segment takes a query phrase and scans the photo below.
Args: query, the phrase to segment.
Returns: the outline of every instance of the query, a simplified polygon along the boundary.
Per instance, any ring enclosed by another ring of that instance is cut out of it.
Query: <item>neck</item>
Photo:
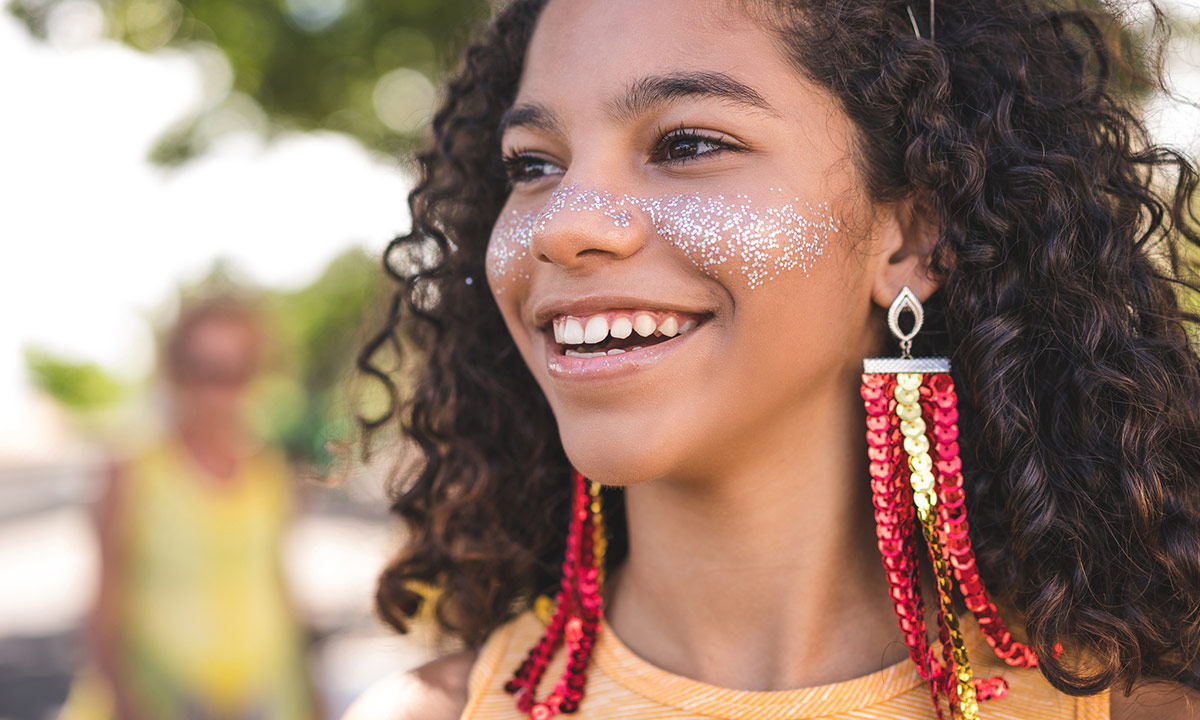
[[[723,465],[721,479],[701,482],[665,477],[625,489],[630,551],[623,565],[611,574],[607,615],[612,630],[639,656],[668,671],[714,685],[745,690],[776,690],[810,686],[859,677],[906,658],[907,652],[894,615],[875,536],[861,411],[846,399],[846,388],[838,385],[788,422],[758,429],[727,444],[742,449],[736,461]]]
[[[233,476],[240,462],[245,456],[248,450],[246,439],[240,427],[235,423],[224,424],[212,423],[182,423],[177,427],[176,434],[182,445],[201,468],[217,479],[226,480]]]

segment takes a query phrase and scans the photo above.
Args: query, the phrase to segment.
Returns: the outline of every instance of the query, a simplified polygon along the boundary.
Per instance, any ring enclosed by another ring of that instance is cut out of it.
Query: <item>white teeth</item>
[[[568,318],[563,325],[562,336],[563,334],[563,343],[568,344],[579,344],[584,342],[584,330],[582,324],[576,318]]]
[[[666,316],[660,325],[656,323],[652,314],[643,312],[635,315],[632,319],[627,315],[620,315],[615,318],[610,327],[605,315],[597,315],[582,319],[574,317],[563,317],[552,322],[554,341],[563,345],[593,344],[603,342],[608,336],[618,339],[629,338],[635,330],[640,337],[660,336],[669,338],[690,331],[699,324],[695,318],[689,318],[680,324],[678,317],[672,314]]]
[[[584,337],[583,341],[586,343],[595,343],[600,342],[608,336],[608,323],[604,316],[600,315],[595,315],[588,319],[584,332]]]
[[[607,351],[607,355],[623,354],[626,350],[619,348],[614,348]]]
[[[614,338],[623,339],[629,337],[633,330],[633,322],[626,316],[618,316],[613,322],[609,332]]]
[[[651,315],[643,313],[639,313],[635,318],[633,325],[633,329],[642,337],[646,337],[652,334],[656,328],[656,323]]]

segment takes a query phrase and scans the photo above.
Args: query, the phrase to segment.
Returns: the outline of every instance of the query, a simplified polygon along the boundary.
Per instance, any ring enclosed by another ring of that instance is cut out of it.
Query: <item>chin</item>
[[[567,432],[562,434],[563,447],[572,466],[590,480],[612,486],[628,486],[637,484],[669,473],[669,463],[658,452],[659,458],[652,457],[659,445],[650,438],[642,438],[641,442],[624,434],[598,433],[585,428],[576,433]],[[632,448],[645,448],[640,452]]]

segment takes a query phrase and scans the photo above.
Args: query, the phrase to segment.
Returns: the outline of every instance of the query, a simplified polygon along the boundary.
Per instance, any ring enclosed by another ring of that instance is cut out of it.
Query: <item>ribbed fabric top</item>
[[[577,714],[562,717],[580,720],[651,718],[671,720],[729,719],[794,720],[901,720],[935,718],[928,687],[908,658],[864,676],[840,682],[783,691],[745,691],[719,687],[667,672],[637,656],[602,622],[587,680],[586,693]],[[1003,675],[1010,687],[1007,697],[981,702],[980,720],[1109,720],[1109,692],[1080,698],[1065,695],[1053,688],[1037,670],[1010,668],[996,657],[970,615],[962,620],[964,638],[976,676]],[[513,698],[502,687],[543,632],[543,624],[530,610],[490,634],[469,675],[469,699],[460,720],[519,720],[526,717],[517,711]],[[561,649],[552,660],[539,687],[539,698],[551,689],[565,667],[565,654]]]

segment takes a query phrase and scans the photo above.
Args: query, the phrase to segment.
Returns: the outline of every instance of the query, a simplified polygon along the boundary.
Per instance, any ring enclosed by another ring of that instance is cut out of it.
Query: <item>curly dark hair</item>
[[[1104,7],[1064,7],[1034,0],[981,0],[938,4],[936,41],[916,36],[904,1],[745,0],[770,26],[799,73],[829,90],[856,127],[854,161],[874,201],[920,196],[941,225],[931,267],[944,280],[929,301],[917,352],[951,357],[960,394],[960,424],[972,539],[986,584],[1019,614],[1046,678],[1063,693],[1089,694],[1146,677],[1171,679],[1200,690],[1200,363],[1196,348],[1199,317],[1185,305],[1198,289],[1195,161],[1153,142],[1136,108],[1137,89],[1168,91],[1162,72],[1167,16],[1152,5],[1153,52],[1130,53],[1120,19]],[[392,405],[380,417],[358,417],[365,436],[391,421],[420,448],[424,463],[396,480],[393,509],[410,531],[406,546],[382,575],[376,599],[381,616],[402,632],[421,605],[420,582],[438,587],[435,614],[441,629],[472,646],[556,584],[564,545],[571,470],[549,405],[514,345],[485,281],[485,246],[508,191],[501,165],[498,121],[515,97],[527,45],[545,0],[515,0],[475,38],[433,121],[434,145],[418,157],[422,177],[410,196],[413,230],[390,243],[383,264],[398,284],[385,324],[360,352],[359,369],[385,386]],[[606,514],[614,535],[608,562],[619,563],[625,553],[621,492],[606,489]],[[409,391],[376,360],[388,347],[414,359]],[[1072,651],[1055,658],[1056,642]]]

